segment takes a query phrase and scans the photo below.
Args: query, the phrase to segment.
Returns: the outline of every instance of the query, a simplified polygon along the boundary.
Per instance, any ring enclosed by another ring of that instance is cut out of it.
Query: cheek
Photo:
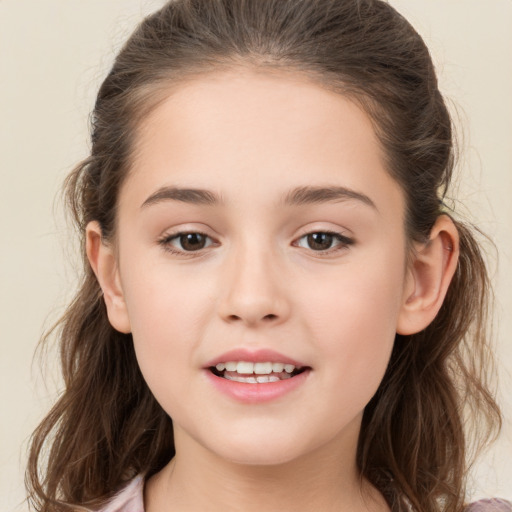
[[[354,398],[354,404],[362,401],[365,405],[377,389],[383,377],[392,351],[401,304],[404,273],[404,261],[391,254],[387,256],[382,252],[379,258],[373,259],[372,263],[362,260],[354,265],[347,265],[346,269],[340,268],[339,275],[326,282],[312,294],[304,305],[305,310],[309,309],[310,331],[317,346],[321,349],[322,359],[319,364],[324,365],[327,372],[326,376]]]
[[[128,309],[137,359],[142,372],[149,386],[157,397],[165,396],[170,403],[187,393],[190,379],[187,378],[187,370],[198,365],[195,359],[204,330],[203,319],[207,316],[212,304],[211,295],[205,287],[198,288],[200,283],[194,279],[180,280],[179,273],[170,273],[168,268],[152,265],[144,266],[138,265],[131,268],[137,268],[126,281],[124,293]],[[166,393],[161,392],[163,386]]]
[[[155,340],[162,338],[167,343],[171,342],[179,332],[185,337],[200,325],[199,321],[210,308],[215,293],[200,274],[171,265],[165,261],[161,262],[151,259],[145,263],[143,259],[135,256],[132,262],[126,260],[126,279],[123,279],[123,288],[133,333],[147,338],[148,334]]]

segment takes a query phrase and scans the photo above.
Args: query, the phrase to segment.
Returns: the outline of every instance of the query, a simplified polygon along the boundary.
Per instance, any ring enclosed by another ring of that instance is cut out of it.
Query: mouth
[[[232,381],[250,384],[265,384],[277,382],[293,378],[301,374],[311,368],[307,366],[296,366],[292,364],[280,362],[260,362],[238,361],[228,361],[224,362],[220,362],[215,365],[208,368],[213,375]]]

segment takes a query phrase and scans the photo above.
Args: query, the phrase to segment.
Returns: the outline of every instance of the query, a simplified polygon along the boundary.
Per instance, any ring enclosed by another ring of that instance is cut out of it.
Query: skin
[[[118,226],[115,243],[102,242],[100,226],[93,222],[87,228],[88,256],[104,291],[110,321],[117,330],[132,333],[139,365],[155,397],[173,419],[177,456],[145,485],[146,511],[251,510],[389,510],[383,498],[369,483],[360,480],[355,461],[362,411],[379,386],[389,360],[396,332],[407,334],[423,329],[436,315],[456,266],[458,246],[457,232],[448,217],[439,217],[428,244],[416,247],[415,256],[407,263],[403,191],[384,168],[382,152],[368,116],[354,103],[303,78],[288,74],[275,74],[246,69],[203,76],[173,91],[139,127],[136,157],[119,195]],[[234,348],[273,349],[312,368],[302,384],[280,398],[262,403],[242,403],[217,391],[205,376],[205,363]],[[342,187],[361,195],[313,204],[283,205],[281,199],[293,189],[304,187]],[[206,189],[223,199],[219,204],[194,204],[153,195],[164,187]],[[187,252],[174,236],[178,232],[200,232],[208,236],[205,248]],[[307,233],[339,232],[325,252],[311,246]]]

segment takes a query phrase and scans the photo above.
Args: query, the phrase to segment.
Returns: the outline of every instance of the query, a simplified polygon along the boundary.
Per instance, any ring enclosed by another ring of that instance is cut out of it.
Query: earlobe
[[[404,335],[414,334],[424,329],[432,322],[439,311],[445,298],[449,286],[457,267],[459,252],[459,238],[457,229],[451,218],[446,215],[440,215],[436,221],[430,233],[429,241],[416,248],[411,261],[406,278],[402,303],[397,325],[397,333]]]
[[[103,292],[109,320],[112,326],[117,330],[123,333],[130,333],[131,329],[127,309],[121,284],[117,260],[112,246],[104,242],[100,225],[95,221],[91,221],[86,228],[86,250],[88,259]]]

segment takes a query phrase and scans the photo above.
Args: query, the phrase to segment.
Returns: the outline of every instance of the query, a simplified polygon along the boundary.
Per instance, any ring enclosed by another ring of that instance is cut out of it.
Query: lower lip
[[[248,403],[258,403],[271,401],[279,398],[294,390],[303,384],[308,377],[311,370],[308,369],[293,377],[275,382],[253,384],[234,381],[214,375],[210,370],[205,369],[207,377],[217,390],[230,397],[238,401]]]

